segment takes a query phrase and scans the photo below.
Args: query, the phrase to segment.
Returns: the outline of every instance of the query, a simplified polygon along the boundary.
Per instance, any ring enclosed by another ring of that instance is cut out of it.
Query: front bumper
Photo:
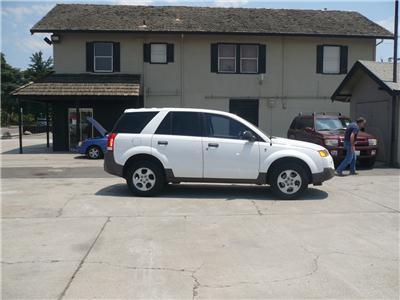
[[[112,151],[106,151],[104,155],[104,170],[108,173],[116,176],[123,177],[123,166],[116,163]]]
[[[312,174],[312,183],[315,185],[321,185],[322,183],[323,182],[328,180],[334,177],[335,171],[335,169],[333,168],[324,168],[323,172],[317,173]]]

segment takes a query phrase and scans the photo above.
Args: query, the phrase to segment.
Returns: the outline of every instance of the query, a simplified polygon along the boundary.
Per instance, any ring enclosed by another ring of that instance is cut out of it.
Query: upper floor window
[[[218,46],[218,72],[235,73],[236,73],[236,45],[232,44],[221,44],[219,45]]]
[[[100,42],[86,42],[86,72],[120,72],[120,42]]]
[[[331,45],[318,45],[317,48],[317,73],[328,74],[343,74],[347,73],[348,48],[347,46]]]
[[[153,63],[167,63],[167,44],[151,44],[151,57],[150,62]]]
[[[258,74],[266,72],[266,46],[258,44],[233,44],[222,43],[220,44],[211,44],[211,72],[217,73],[246,74]]]
[[[241,73],[258,73],[258,45],[241,45],[240,48],[240,67]]]
[[[94,71],[97,72],[112,72],[113,70],[113,44],[111,43],[98,42],[94,43]]]
[[[144,49],[143,54],[144,58],[144,62],[148,62],[152,64],[165,64],[169,63],[174,62],[174,44],[162,43],[151,43],[149,44],[144,44]]]

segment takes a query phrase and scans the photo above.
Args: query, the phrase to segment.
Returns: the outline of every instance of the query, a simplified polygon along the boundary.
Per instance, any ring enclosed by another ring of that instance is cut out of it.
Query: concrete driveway
[[[177,299],[268,298],[399,298],[399,170],[382,168],[362,171],[360,176],[335,178],[320,187],[310,189],[303,199],[296,201],[282,201],[273,197],[267,187],[228,185],[183,184],[171,186],[158,198],[138,198],[131,196],[123,180],[108,175],[102,171],[102,161],[89,161],[72,154],[13,154],[14,140],[4,140],[2,159],[2,293],[3,299],[30,298],[139,298],[148,299],[171,298]]]

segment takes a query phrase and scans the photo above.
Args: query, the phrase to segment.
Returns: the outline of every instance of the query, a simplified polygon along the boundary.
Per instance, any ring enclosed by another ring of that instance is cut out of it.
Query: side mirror
[[[248,131],[244,131],[242,134],[242,139],[247,140],[250,142],[254,142],[256,139],[255,135],[252,132]]]
[[[305,127],[305,131],[308,132],[314,132],[314,128],[309,127]]]

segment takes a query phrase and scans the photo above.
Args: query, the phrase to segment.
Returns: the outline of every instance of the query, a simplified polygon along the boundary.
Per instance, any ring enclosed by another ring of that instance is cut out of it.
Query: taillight
[[[111,133],[108,135],[107,150],[109,151],[113,151],[114,149],[114,142],[117,135],[117,133]]]

